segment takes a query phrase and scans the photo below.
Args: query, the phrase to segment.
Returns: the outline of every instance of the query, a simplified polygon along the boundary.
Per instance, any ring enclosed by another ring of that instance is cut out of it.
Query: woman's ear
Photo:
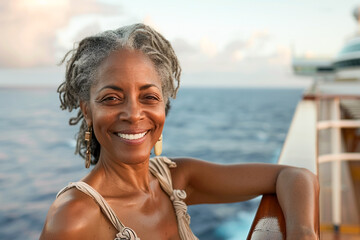
[[[88,102],[84,101],[80,101],[80,108],[84,117],[85,120],[88,126],[92,126],[92,119],[91,110]]]

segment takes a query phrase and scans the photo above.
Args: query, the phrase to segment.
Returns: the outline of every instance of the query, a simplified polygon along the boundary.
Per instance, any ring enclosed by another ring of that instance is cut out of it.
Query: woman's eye
[[[111,96],[103,98],[100,102],[102,103],[109,104],[115,104],[121,101],[121,98],[113,96]]]
[[[159,97],[158,97],[154,95],[148,95],[144,97],[146,98],[144,99],[155,101],[159,101],[160,100]]]
[[[103,99],[109,101],[118,100],[118,98],[114,97],[109,97],[107,98]]]

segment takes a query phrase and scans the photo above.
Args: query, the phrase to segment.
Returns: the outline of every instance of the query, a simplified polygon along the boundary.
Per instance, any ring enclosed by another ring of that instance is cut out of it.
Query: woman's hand
[[[319,209],[318,205],[319,193],[319,184],[316,175],[305,169],[297,168],[286,168],[280,172],[277,180],[276,189],[277,196],[285,217],[286,225],[287,239],[318,239],[317,233],[318,229],[318,215]]]

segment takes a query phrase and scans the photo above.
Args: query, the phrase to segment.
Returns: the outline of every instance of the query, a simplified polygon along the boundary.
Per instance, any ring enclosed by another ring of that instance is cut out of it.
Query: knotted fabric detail
[[[198,240],[198,238],[194,235],[189,226],[190,222],[190,217],[187,211],[187,206],[184,201],[187,196],[184,190],[173,189],[171,174],[169,168],[176,168],[176,163],[165,157],[156,157],[151,159],[150,160],[150,170],[153,175],[156,176],[159,181],[160,185],[164,191],[168,194],[173,204],[175,212],[178,222],[178,227],[180,238],[183,240]]]
[[[140,240],[140,238],[137,238],[136,234],[131,228],[125,227],[122,230],[122,231],[117,234],[116,233],[116,238],[113,240],[126,240],[131,239],[131,240],[133,239]]]

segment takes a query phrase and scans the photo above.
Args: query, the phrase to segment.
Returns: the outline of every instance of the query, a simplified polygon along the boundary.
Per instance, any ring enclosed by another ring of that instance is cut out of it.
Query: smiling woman
[[[81,41],[77,47],[66,55],[65,59],[70,56],[67,62],[66,79],[58,88],[62,108],[70,110],[79,109],[76,117],[70,119],[71,126],[81,122],[77,142],[77,152],[85,158],[85,166],[94,165],[93,169],[79,182],[72,183],[60,191],[55,201],[50,208],[40,239],[114,239],[118,240],[153,239],[179,239],[186,240],[197,239],[189,227],[190,218],[187,212],[187,204],[226,203],[246,200],[262,194],[276,193],[285,216],[287,235],[293,239],[316,239],[314,216],[318,194],[317,180],[313,174],[306,170],[279,165],[263,164],[248,164],[220,165],[190,158],[169,158],[161,156],[150,158],[150,153],[154,147],[156,155],[161,155],[162,134],[166,115],[170,107],[169,97],[175,98],[179,83],[181,69],[176,56],[169,42],[157,32],[144,24],[135,24],[87,38]]]

